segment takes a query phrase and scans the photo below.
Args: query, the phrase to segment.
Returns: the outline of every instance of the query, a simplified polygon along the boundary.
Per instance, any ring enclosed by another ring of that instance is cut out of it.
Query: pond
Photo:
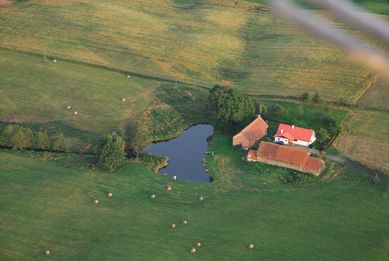
[[[183,132],[180,136],[172,140],[154,143],[145,148],[143,151],[156,156],[165,156],[169,158],[169,162],[167,167],[160,169],[159,174],[167,173],[171,177],[176,176],[177,180],[181,180],[201,182],[212,182],[212,177],[208,175],[206,170],[202,162],[208,150],[208,138],[213,135],[213,126],[208,124],[200,124],[192,127]]]

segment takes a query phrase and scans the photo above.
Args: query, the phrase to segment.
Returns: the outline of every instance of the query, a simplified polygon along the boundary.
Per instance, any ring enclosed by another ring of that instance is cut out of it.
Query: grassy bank
[[[58,162],[47,162],[18,153],[0,152],[0,181],[1,195],[0,256],[1,260],[43,260],[43,251],[50,248],[53,259],[92,260],[122,259],[141,260],[223,260],[227,259],[240,260],[277,259],[299,260],[304,259],[327,260],[384,260],[388,258],[389,213],[386,207],[389,203],[388,188],[383,185],[373,185],[362,175],[334,167],[326,174],[328,178],[314,179],[304,184],[297,185],[281,183],[277,176],[289,170],[260,164],[252,165],[241,160],[243,152],[230,148],[229,137],[217,134],[212,142],[211,148],[216,157],[206,159],[216,182],[209,185],[189,183],[173,182],[164,177],[157,176],[140,164],[130,163],[114,173],[107,175],[89,170],[66,167]],[[204,245],[193,256],[189,251],[198,240]],[[255,244],[255,250],[248,250],[247,245],[251,242]],[[165,188],[169,183],[174,189],[166,193]],[[200,204],[197,199],[202,194],[206,200]],[[101,199],[101,205],[94,205],[93,199]],[[113,199],[109,200],[106,196],[108,192],[113,192]],[[183,220],[190,220],[186,227],[181,224]],[[178,226],[174,230],[169,227],[173,222]],[[150,194],[156,194],[156,200],[150,200]]]

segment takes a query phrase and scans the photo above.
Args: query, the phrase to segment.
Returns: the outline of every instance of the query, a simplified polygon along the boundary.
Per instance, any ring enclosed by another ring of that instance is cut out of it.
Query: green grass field
[[[327,173],[328,178],[312,178],[304,185],[282,184],[275,178],[288,170],[259,164],[251,165],[240,160],[243,152],[231,149],[228,137],[217,134],[210,147],[216,154],[215,158],[207,160],[216,180],[212,185],[172,182],[165,177],[157,176],[140,164],[132,163],[109,175],[88,170],[65,167],[59,162],[44,162],[36,155],[29,157],[22,153],[0,152],[0,186],[2,193],[0,200],[0,232],[2,239],[0,243],[0,260],[44,260],[43,251],[50,248],[52,254],[49,259],[62,260],[198,260],[260,260],[264,259],[281,260],[386,260],[389,256],[389,212],[387,206],[389,202],[389,188],[384,185],[374,185],[358,173],[347,172],[333,165]],[[198,240],[204,244],[195,255],[190,254],[190,250]],[[173,186],[173,192],[167,192],[163,189],[168,184]],[[253,251],[246,248],[250,242],[256,244]],[[113,200],[106,199],[107,192],[113,192]],[[197,199],[202,194],[206,200],[200,204]],[[100,206],[93,203],[95,198],[102,200]],[[150,200],[151,193],[158,195],[155,201]],[[181,224],[183,220],[190,220],[186,227]],[[178,224],[175,230],[169,228],[172,223]]]
[[[304,91],[319,92],[323,98],[330,100],[344,99],[350,102],[355,102],[369,85],[370,74],[365,69],[348,61],[344,55],[329,45],[298,32],[292,27],[273,16],[255,3],[227,1],[135,1],[130,4],[126,1],[68,1],[59,3],[51,0],[40,1],[30,0],[14,6],[2,14],[0,30],[0,47],[56,56],[174,80],[180,80],[209,87],[216,83],[230,84],[253,94],[291,95],[298,96]]]

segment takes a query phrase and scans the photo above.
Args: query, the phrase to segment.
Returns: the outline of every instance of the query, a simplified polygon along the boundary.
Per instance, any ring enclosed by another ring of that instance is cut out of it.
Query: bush
[[[139,157],[139,158],[146,167],[150,168],[153,172],[158,173],[159,170],[164,167],[168,165],[168,158],[166,157],[162,157],[156,156],[146,153],[141,153]]]
[[[272,113],[277,116],[281,116],[286,114],[287,111],[286,110],[284,107],[278,104],[274,105],[272,107]]]
[[[318,93],[315,93],[312,99],[313,102],[318,103],[320,102],[320,97]]]
[[[304,92],[301,96],[301,100],[305,101],[309,101],[309,99],[310,97],[308,92]]]

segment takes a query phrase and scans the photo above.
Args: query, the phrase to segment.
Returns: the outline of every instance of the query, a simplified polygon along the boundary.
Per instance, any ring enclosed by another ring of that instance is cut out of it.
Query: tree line
[[[0,144],[1,146],[15,149],[20,150],[29,149],[47,151],[65,152],[68,153],[72,152],[77,153],[85,153],[89,151],[92,146],[83,142],[79,139],[74,137],[67,137],[62,133],[57,133],[51,136],[50,137],[46,131],[36,131],[29,128],[20,126],[16,124],[12,124],[4,127],[0,130]]]

